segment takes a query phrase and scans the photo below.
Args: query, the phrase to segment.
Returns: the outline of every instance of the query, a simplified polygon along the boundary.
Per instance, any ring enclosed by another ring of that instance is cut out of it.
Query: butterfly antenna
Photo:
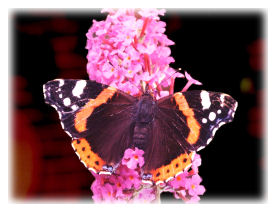
[[[175,91],[173,90],[174,88],[174,80],[175,79],[171,78],[174,74],[179,73],[183,74],[184,75],[182,72],[179,72],[183,69],[179,68],[178,69],[174,69],[174,73],[173,73],[169,76],[161,80],[161,82],[156,85],[157,89],[160,89],[161,90],[160,86],[163,82],[164,81],[169,79],[170,77],[171,79],[170,89],[169,93],[171,94]]]

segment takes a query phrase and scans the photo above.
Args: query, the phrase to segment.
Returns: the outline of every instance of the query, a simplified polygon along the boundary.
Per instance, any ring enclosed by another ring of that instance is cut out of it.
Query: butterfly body
[[[137,147],[143,150],[145,163],[142,168],[146,176],[151,176],[151,180],[155,183],[168,180],[190,166],[193,158],[193,153],[200,150],[210,143],[214,136],[217,129],[224,124],[232,121],[237,107],[237,102],[229,95],[217,92],[199,91],[178,92],[172,95],[166,96],[157,101],[147,89],[140,97],[134,97],[115,88],[92,81],[80,80],[64,80],[61,79],[48,82],[44,86],[44,95],[46,103],[52,105],[58,112],[63,129],[73,138],[72,145],[76,153],[87,168],[97,173],[106,172],[112,172],[122,159],[126,149]]]
[[[134,117],[132,125],[133,125],[134,129],[133,128],[132,144],[134,147],[138,147],[140,149],[145,150],[147,147],[147,143],[150,139],[151,141],[150,134],[150,130],[152,126],[155,116],[157,109],[157,103],[151,95],[146,93],[142,95],[137,103],[134,108]]]

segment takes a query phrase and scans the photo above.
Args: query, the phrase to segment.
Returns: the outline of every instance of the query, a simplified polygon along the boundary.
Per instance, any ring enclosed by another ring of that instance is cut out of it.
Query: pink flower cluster
[[[198,174],[198,168],[201,164],[201,159],[199,155],[195,154],[191,169],[180,174],[170,181],[161,185],[162,187],[154,184],[150,185],[142,182],[141,172],[141,168],[144,164],[143,151],[135,147],[135,149],[128,149],[126,150],[122,161],[112,175],[100,175],[92,173],[94,175],[95,179],[91,187],[93,194],[93,200],[98,203],[102,202],[119,203],[132,203],[139,202],[148,203],[156,201],[160,198],[158,195],[163,192],[170,192],[174,194],[175,198],[184,200],[184,202],[191,203],[197,202],[200,200],[199,195],[202,195],[205,191],[204,186],[200,185],[202,180]]]
[[[109,175],[100,175],[92,173],[94,175],[95,179],[91,187],[93,194],[93,200],[98,203],[101,202],[113,202],[120,203],[125,202],[129,203],[138,202],[149,202],[153,201],[156,197],[156,187],[148,187],[143,185],[141,175],[141,168],[144,164],[143,151],[137,148],[133,149],[127,149],[124,154],[123,160],[113,174]]]
[[[184,77],[183,74],[177,72],[168,65],[175,60],[170,56],[171,52],[169,46],[175,43],[168,39],[164,33],[166,24],[160,20],[159,15],[164,15],[165,10],[149,9],[140,10],[132,9],[109,9],[101,11],[109,13],[105,21],[99,21],[93,20],[93,24],[86,35],[88,40],[86,47],[88,50],[87,60],[88,58],[87,70],[90,79],[101,83],[110,85],[132,95],[138,95],[141,90],[141,83],[146,82],[152,90],[157,91],[155,95],[157,99],[169,94],[171,82],[177,77]]]
[[[204,186],[200,185],[200,184],[202,180],[200,176],[198,174],[198,168],[201,164],[201,159],[199,154],[195,154],[194,158],[192,162],[192,166],[190,171],[185,171],[179,175],[177,176],[172,180],[168,182],[168,186],[166,189],[171,192],[174,193],[175,198],[184,200],[184,202],[189,203],[195,203],[199,201],[200,199],[199,195],[204,195],[202,194],[206,191],[205,190]]]

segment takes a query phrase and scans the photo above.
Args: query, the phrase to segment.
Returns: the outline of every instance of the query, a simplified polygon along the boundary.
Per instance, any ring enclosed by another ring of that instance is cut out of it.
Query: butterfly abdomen
[[[133,123],[134,127],[133,134],[133,144],[134,146],[144,150],[145,149],[148,142],[150,140],[152,125],[155,115],[157,109],[157,105],[155,100],[150,96],[150,95],[146,94],[142,96],[141,96],[140,100],[137,103],[135,109],[135,113]]]

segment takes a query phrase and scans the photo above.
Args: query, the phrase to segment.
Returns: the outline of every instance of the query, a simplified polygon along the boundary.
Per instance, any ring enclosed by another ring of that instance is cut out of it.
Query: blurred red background
[[[44,103],[42,85],[48,81],[57,78],[88,79],[86,72],[86,39],[85,35],[92,23],[92,19],[102,20],[106,17],[97,10],[85,14],[68,12],[64,11],[51,13],[37,11],[29,12],[12,12],[11,16],[12,20],[13,49],[12,62],[13,69],[12,77],[13,91],[12,96],[13,106],[12,121],[13,119],[12,140],[12,194],[15,199],[52,198],[69,198],[78,201],[91,198],[92,194],[90,190],[93,178],[76,156],[70,144],[71,139],[61,128],[57,114],[54,109]],[[256,198],[262,196],[263,187],[262,182],[264,172],[262,143],[263,139],[263,95],[264,91],[263,78],[263,55],[262,14],[258,12],[253,13],[228,15],[215,13],[196,14],[182,12],[170,13],[162,18],[167,24],[167,36],[177,44],[172,47],[172,55],[176,61],[172,67],[188,71],[194,77],[203,83],[203,89],[221,91],[229,94],[238,100],[239,106],[234,122],[219,131],[211,145],[201,153],[203,162],[200,172],[207,190],[205,197],[235,197],[240,196]],[[184,81],[177,80],[175,90],[180,90],[184,85]]]

